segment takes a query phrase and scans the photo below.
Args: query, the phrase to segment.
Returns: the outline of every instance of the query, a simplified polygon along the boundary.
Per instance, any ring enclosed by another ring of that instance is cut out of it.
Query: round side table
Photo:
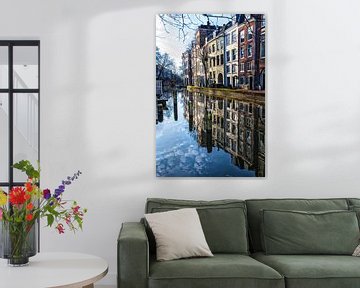
[[[105,276],[108,271],[108,265],[106,261],[99,257],[91,255],[76,253],[59,252],[55,253],[39,253],[35,256],[30,258],[29,265],[20,267],[9,267],[5,259],[0,259],[0,277],[1,287],[12,288],[88,288],[94,288],[93,284]]]

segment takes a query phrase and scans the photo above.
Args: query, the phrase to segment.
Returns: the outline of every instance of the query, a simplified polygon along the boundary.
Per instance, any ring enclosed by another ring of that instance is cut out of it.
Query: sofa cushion
[[[152,198],[147,200],[146,209],[146,213],[150,213],[163,212],[176,209],[185,208],[197,208],[204,234],[210,249],[213,253],[233,253],[248,254],[247,217],[245,202],[240,200],[227,200],[205,201],[180,200],[166,199],[156,199]],[[150,242],[153,242],[151,232],[148,230]]]
[[[286,288],[316,288],[320,287],[333,288],[356,288],[360,287],[360,258],[351,256],[335,255],[266,255],[263,253],[256,253],[251,256],[261,262],[273,268],[285,277]]]
[[[348,210],[347,199],[255,199],[253,200],[246,200],[246,204],[247,208],[250,240],[252,251],[262,251],[261,238],[260,228],[261,218],[260,210],[267,209],[291,210],[308,211],[316,211],[339,210]]]
[[[155,213],[145,214],[145,217],[154,234],[156,240],[157,248],[156,256],[158,261],[172,260],[181,258],[198,257],[213,256],[209,248],[205,238],[197,211],[195,208],[186,208],[172,211],[168,211],[159,213]]]
[[[264,249],[267,254],[327,254],[352,255],[359,242],[359,236],[360,236],[357,217],[355,212],[346,210],[338,211],[311,212],[276,210],[262,210],[262,230]]]
[[[225,254],[216,254],[212,257],[206,259],[202,258],[184,259],[172,261],[158,262],[154,260],[150,261],[149,284],[149,288],[185,288],[220,288],[218,287],[227,288],[241,287],[256,288],[284,288],[284,279],[277,271],[245,255]]]

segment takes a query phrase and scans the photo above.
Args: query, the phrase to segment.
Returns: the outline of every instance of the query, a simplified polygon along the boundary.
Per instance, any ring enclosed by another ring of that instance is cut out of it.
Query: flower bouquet
[[[66,226],[71,231],[82,229],[83,217],[87,211],[79,206],[76,201],[68,201],[63,199],[63,193],[68,185],[69,185],[81,175],[80,170],[62,181],[60,185],[52,192],[48,189],[41,190],[38,185],[40,177],[40,168],[35,169],[28,160],[23,160],[13,165],[13,167],[27,174],[27,180],[23,187],[12,187],[7,195],[0,187],[0,222],[1,226],[0,253],[0,257],[8,259],[8,264],[16,266],[28,264],[29,257],[36,255],[36,224],[39,218],[45,218],[49,227],[54,227],[60,235],[65,232]]]

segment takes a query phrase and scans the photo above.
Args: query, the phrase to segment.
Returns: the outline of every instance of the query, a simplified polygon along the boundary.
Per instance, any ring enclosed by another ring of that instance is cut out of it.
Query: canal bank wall
[[[206,94],[212,96],[222,98],[229,97],[227,98],[232,98],[238,100],[244,101],[251,102],[261,105],[265,105],[265,91],[258,91],[239,89],[217,88],[202,87],[192,86],[187,86],[187,90],[190,92],[197,92]]]

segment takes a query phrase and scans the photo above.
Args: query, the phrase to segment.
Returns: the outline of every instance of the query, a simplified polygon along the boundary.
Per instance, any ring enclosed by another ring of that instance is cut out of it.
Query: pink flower
[[[3,212],[1,207],[0,209],[0,220],[2,220],[3,216]]]
[[[80,206],[74,206],[76,207],[72,207],[73,213],[75,215],[79,214],[79,212]]]
[[[57,229],[59,234],[60,234],[64,233],[65,230],[62,224],[60,222],[55,228]]]
[[[68,226],[71,222],[71,215],[69,214],[67,214],[65,218],[66,223]]]

